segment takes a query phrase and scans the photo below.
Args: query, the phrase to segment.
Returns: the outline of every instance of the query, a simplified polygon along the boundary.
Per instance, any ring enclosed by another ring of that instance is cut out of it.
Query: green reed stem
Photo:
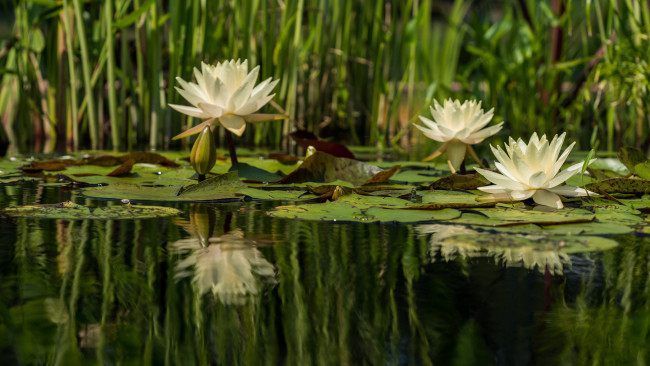
[[[121,144],[119,124],[121,122],[117,112],[115,82],[115,66],[114,37],[112,22],[113,16],[113,0],[105,0],[104,14],[106,37],[107,63],[107,88],[109,107],[109,113],[113,150],[119,150]]]
[[[73,0],[73,4],[75,17],[75,22],[77,26],[77,31],[81,54],[82,68],[84,87],[87,96],[89,131],[92,149],[98,149],[98,128],[96,116],[95,104],[93,96],[93,90],[90,79],[90,68],[87,43],[86,39],[82,13],[79,0]]]

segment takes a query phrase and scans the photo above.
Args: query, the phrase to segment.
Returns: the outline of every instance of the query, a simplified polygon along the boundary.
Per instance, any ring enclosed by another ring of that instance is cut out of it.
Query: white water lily
[[[497,169],[501,174],[480,168],[475,169],[494,185],[478,188],[491,194],[479,197],[478,200],[489,201],[520,201],[532,197],[536,203],[556,208],[564,208],[560,196],[585,196],[591,193],[582,188],[560,185],[580,171],[584,162],[577,163],[564,170],[560,170],[576,142],[572,143],[560,156],[560,151],[566,134],[556,135],[550,143],[544,134],[540,139],[534,132],[527,145],[522,139],[515,141],[512,137],[509,144],[505,144],[506,152],[500,147],[491,148],[497,160],[495,164]]]
[[[192,106],[170,104],[169,106],[182,113],[205,120],[204,122],[174,137],[175,140],[201,132],[205,126],[221,124],[224,128],[238,136],[242,135],[246,127],[246,122],[262,122],[286,118],[284,115],[255,113],[272,99],[275,94],[269,94],[279,81],[269,78],[255,86],[259,72],[259,65],[248,73],[248,61],[232,60],[214,66],[201,63],[201,72],[195,67],[194,72],[197,83],[187,82],[179,77],[175,78],[181,86],[175,88]]]
[[[457,100],[444,100],[444,106],[440,106],[438,102],[434,100],[434,107],[429,107],[434,120],[421,116],[419,118],[425,126],[414,125],[419,129],[429,138],[444,143],[438,150],[424,160],[431,160],[447,151],[448,164],[454,173],[459,169],[468,151],[476,161],[481,163],[470,145],[482,142],[486,138],[495,134],[502,129],[503,122],[496,125],[484,128],[492,120],[494,108],[484,113],[480,101],[466,101],[462,104]]]

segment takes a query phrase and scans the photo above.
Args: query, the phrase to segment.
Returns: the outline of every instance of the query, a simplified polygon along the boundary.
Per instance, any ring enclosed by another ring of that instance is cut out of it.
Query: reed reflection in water
[[[271,218],[264,213],[271,205],[264,203],[180,205],[185,214],[176,219],[90,221],[3,219],[0,223],[0,355],[1,365],[44,364],[232,365],[455,364],[584,364],[647,360],[650,320],[649,300],[650,238],[629,236],[617,237],[620,247],[601,253],[561,256],[540,252],[498,251],[497,247],[479,250],[452,238],[467,234],[465,227],[417,225],[342,225]],[[85,199],[73,191],[65,195],[58,189],[25,185],[0,188],[0,202],[6,206],[27,203],[51,203],[68,199],[77,203],[97,206],[119,204]]]

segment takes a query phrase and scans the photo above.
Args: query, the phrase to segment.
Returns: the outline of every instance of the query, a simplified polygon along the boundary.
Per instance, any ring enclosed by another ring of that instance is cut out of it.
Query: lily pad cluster
[[[80,184],[84,196],[108,200],[129,200],[137,208],[140,202],[223,202],[264,200],[277,202],[277,206],[267,213],[272,217],[338,223],[430,224],[441,225],[442,232],[454,226],[498,236],[494,240],[504,243],[514,240],[513,245],[530,241],[539,245],[553,243],[564,252],[592,247],[590,243],[613,244],[601,236],[635,233],[642,235],[650,232],[650,226],[647,214],[650,210],[650,196],[646,195],[650,182],[642,176],[647,161],[627,160],[625,153],[618,159],[601,159],[589,167],[584,176],[578,175],[568,182],[567,189],[583,184],[593,195],[562,200],[565,208],[557,209],[535,204],[532,199],[514,203],[501,203],[482,200],[488,194],[479,189],[491,184],[479,174],[452,174],[446,164],[408,162],[370,163],[318,152],[304,159],[275,159],[258,155],[242,158],[242,162],[233,167],[219,159],[204,181],[197,182],[196,175],[185,157],[177,155],[170,159],[164,158],[155,163],[139,162],[131,157],[113,160],[113,166],[95,165],[96,161],[110,161],[109,157],[66,160],[60,170],[36,169],[50,164],[47,160],[31,162],[22,166],[22,174],[14,164],[13,177],[38,176],[48,183],[65,182]],[[123,204],[107,211],[77,208],[57,217],[77,218],[84,209],[85,215],[130,217]],[[37,217],[51,207],[6,208],[3,214]],[[487,235],[474,235],[477,240],[459,234],[446,242],[483,240]],[[127,165],[122,174],[110,174]],[[517,240],[501,238],[515,233]]]

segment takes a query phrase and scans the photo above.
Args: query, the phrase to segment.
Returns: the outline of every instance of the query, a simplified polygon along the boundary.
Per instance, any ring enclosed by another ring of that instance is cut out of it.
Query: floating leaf
[[[459,211],[452,209],[446,209],[431,211],[389,209],[409,206],[409,201],[387,197],[363,196],[352,194],[341,197],[338,201],[315,204],[306,204],[294,206],[280,206],[269,212],[269,215],[276,217],[338,222],[390,222],[409,223],[447,220],[461,216]]]
[[[279,180],[284,176],[276,174],[270,172],[250,165],[246,163],[239,163],[235,166],[231,167],[229,171],[235,171],[238,173],[239,177],[248,181],[261,182],[274,182]]]
[[[215,177],[209,178],[197,184],[182,184],[175,186],[153,187],[142,186],[131,184],[112,184],[107,186],[86,188],[81,191],[87,197],[110,199],[128,199],[132,201],[184,202],[207,202],[240,200],[241,198],[236,192],[243,189],[248,187],[238,179],[237,172],[232,172]]]
[[[552,211],[546,211],[516,208],[494,207],[496,208],[486,208],[465,213],[460,218],[453,220],[456,223],[484,226],[500,226],[524,224],[548,224],[590,222],[594,220],[595,216],[592,212],[582,209],[570,208],[566,207],[560,210]]]
[[[135,163],[135,159],[129,159],[117,168],[111,172],[107,174],[107,176],[114,177],[121,177],[128,176],[131,172],[132,167]]]
[[[32,205],[11,207],[1,210],[3,214],[16,217],[23,217],[61,219],[77,220],[86,219],[104,220],[113,219],[139,219],[161,217],[180,215],[181,211],[173,208],[166,207],[152,206],[126,205],[92,208],[66,201],[58,204]]]
[[[296,190],[290,189],[286,190],[276,189],[267,189],[245,188],[237,191],[237,194],[249,197],[258,200],[266,200],[289,201],[305,201],[314,199],[318,197],[304,190]]]
[[[429,191],[422,194],[422,204],[420,205],[408,207],[409,209],[432,210],[443,208],[459,208],[482,207],[490,207],[496,205],[493,203],[476,201],[476,197],[480,196],[471,192],[459,191],[435,190],[437,191]]]
[[[567,224],[557,225],[547,225],[543,226],[544,230],[558,234],[569,235],[612,235],[625,234],[633,232],[634,228],[613,222],[604,223],[600,222],[592,222],[590,223]]]
[[[338,158],[322,152],[317,152],[310,156],[293,172],[275,183],[286,184],[308,182],[319,182],[326,183],[338,180],[344,180],[356,185],[360,185],[367,181],[382,170],[376,166],[358,161],[345,158]]]
[[[480,187],[489,185],[490,183],[477,173],[473,174],[454,174],[443,177],[435,181],[429,185],[429,189],[445,189],[468,190],[474,190]]]
[[[602,192],[611,193],[631,193],[638,194],[650,192],[650,181],[645,179],[625,178],[611,178],[595,183],[586,184],[586,189],[598,193]]]

